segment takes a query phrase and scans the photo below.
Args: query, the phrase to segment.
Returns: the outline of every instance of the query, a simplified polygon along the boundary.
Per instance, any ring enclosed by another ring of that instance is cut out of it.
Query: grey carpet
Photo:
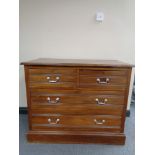
[[[131,106],[131,112],[130,117],[127,117],[126,119],[126,123],[125,132],[127,137],[126,142],[127,143],[123,146],[115,145],[91,145],[93,144],[88,145],[84,144],[85,145],[79,144],[37,144],[27,143],[25,133],[26,133],[28,129],[27,122],[27,115],[20,115],[19,126],[20,124],[19,135],[20,136],[19,143],[20,141],[19,148],[19,155],[134,155],[135,153],[135,111],[134,106]]]

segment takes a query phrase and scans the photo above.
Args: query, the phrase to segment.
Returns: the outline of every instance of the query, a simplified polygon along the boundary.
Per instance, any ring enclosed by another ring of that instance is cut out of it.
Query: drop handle
[[[105,84],[109,83],[110,79],[108,78],[97,78],[96,81],[100,84]]]
[[[48,118],[48,123],[53,125],[58,124],[58,122],[61,120],[57,118],[55,121],[52,121],[52,119]]]
[[[102,100],[104,101],[101,101],[97,98],[95,99],[97,103],[97,104],[102,105],[107,104],[105,103],[109,100],[106,98]]]
[[[106,121],[104,120],[99,121],[95,119],[94,120],[95,124],[100,125],[104,124]]]
[[[56,80],[49,80],[52,78],[48,76],[45,78],[50,81],[47,82],[52,83],[57,83],[60,79],[60,77],[58,76],[54,79]]]
[[[55,100],[51,100],[51,98],[49,97],[47,97],[48,104],[49,103],[55,104],[60,102],[60,98],[58,96]]]

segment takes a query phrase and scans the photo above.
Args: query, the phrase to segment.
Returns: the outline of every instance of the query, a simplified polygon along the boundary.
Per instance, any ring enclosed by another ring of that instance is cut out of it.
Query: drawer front
[[[117,71],[111,70],[86,70],[82,69],[84,70],[80,70],[80,88],[94,88],[108,90],[124,90],[126,89],[127,81],[127,72],[124,70]]]
[[[34,88],[36,87],[43,88],[60,87],[76,87],[77,77],[77,70],[75,69],[69,69],[53,68],[43,69],[37,68],[39,69],[29,69],[29,81],[30,87]]]
[[[106,105],[114,104],[115,105],[120,105],[124,104],[124,96],[108,95],[93,95],[77,94],[50,94],[46,93],[48,94],[44,94],[32,95],[31,98],[31,104],[36,106],[39,105],[56,105],[73,106],[91,105],[101,106]]]
[[[50,116],[32,116],[32,129],[52,129],[50,130],[57,128],[71,128],[78,129],[80,128],[84,130],[85,129],[91,129],[91,130],[96,128],[99,131],[105,130],[110,131],[117,131],[120,129],[121,123],[121,117],[110,116],[98,115],[83,115],[79,116],[71,115],[52,115],[54,116],[48,115]]]
[[[31,110],[32,114],[56,114],[69,115],[67,114],[74,115],[78,114],[83,115],[87,115],[91,114],[100,115],[116,115],[121,116],[123,111],[123,105],[112,105],[96,106],[97,105],[93,106],[65,106],[51,105],[37,106],[37,107],[33,105],[31,105]]]

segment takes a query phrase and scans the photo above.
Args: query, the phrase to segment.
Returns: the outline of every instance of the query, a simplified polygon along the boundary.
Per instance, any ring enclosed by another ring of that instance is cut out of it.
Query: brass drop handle
[[[57,83],[60,79],[60,77],[58,76],[54,79],[56,80],[49,80],[52,78],[48,76],[45,78],[50,81],[47,82],[52,83]]]
[[[95,99],[97,103],[97,104],[102,105],[107,104],[105,103],[109,100],[106,98],[102,100],[104,101],[101,101],[97,98]]]
[[[97,78],[96,81],[100,84],[105,84],[109,83],[110,79],[108,78]]]
[[[95,124],[100,125],[104,124],[105,122],[105,120],[97,121],[99,120],[94,119]]]
[[[50,99],[52,98],[48,97],[47,98],[48,103],[56,104],[56,103],[60,102],[60,98],[58,96],[54,101],[52,100]]]
[[[52,121],[49,117],[48,119],[48,123],[50,124],[54,124],[52,125],[59,124],[57,123],[61,120],[57,118],[53,123]]]

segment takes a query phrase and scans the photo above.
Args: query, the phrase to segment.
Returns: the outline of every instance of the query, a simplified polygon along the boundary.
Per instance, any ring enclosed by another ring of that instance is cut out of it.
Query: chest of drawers
[[[24,65],[27,96],[29,130],[27,134],[27,138],[29,142],[61,143],[92,143],[115,144],[124,144],[126,138],[124,133],[125,119],[131,72],[132,66],[128,64],[117,61],[99,60],[87,60],[41,59],[21,63]]]

